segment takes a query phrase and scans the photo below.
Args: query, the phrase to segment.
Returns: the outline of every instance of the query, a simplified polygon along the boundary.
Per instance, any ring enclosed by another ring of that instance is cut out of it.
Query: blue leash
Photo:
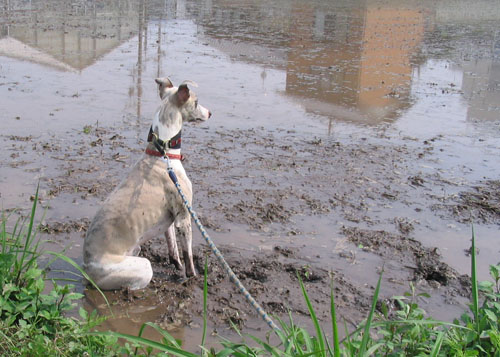
[[[280,331],[279,327],[277,326],[269,316],[251,295],[238,278],[233,271],[211,239],[198,218],[197,214],[193,210],[182,191],[175,173],[170,164],[170,159],[167,157],[163,157],[163,160],[166,161],[168,174],[177,189],[177,190],[183,201],[183,203],[188,210],[206,242],[211,249],[226,272],[229,276],[231,281],[235,284],[240,292],[244,295],[246,299],[255,309],[261,317],[269,326],[271,328],[276,331]]]

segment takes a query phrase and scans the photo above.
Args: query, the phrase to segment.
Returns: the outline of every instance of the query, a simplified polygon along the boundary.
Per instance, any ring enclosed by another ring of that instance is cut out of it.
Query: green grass
[[[333,345],[334,349],[333,353],[334,357],[340,357],[340,345],[338,333],[338,326],[336,320],[337,320],[336,315],[335,299],[334,294],[333,280],[333,276],[331,276],[331,290],[330,292],[331,296],[330,303],[331,317],[332,327]]]
[[[3,342],[0,346],[0,356],[71,356],[84,354],[107,356],[128,353],[127,347],[108,348],[117,345],[117,337],[109,336],[96,336],[89,333],[104,320],[95,313],[89,314],[83,309],[79,309],[80,319],[66,316],[66,313],[76,308],[76,304],[84,295],[74,292],[74,285],[59,285],[56,281],[47,279],[46,269],[41,269],[38,265],[38,260],[43,253],[40,249],[40,243],[37,239],[34,220],[38,199],[38,189],[33,203],[29,220],[17,219],[9,230],[10,217],[2,214],[0,228],[0,336]],[[46,288],[47,281],[53,286]]]

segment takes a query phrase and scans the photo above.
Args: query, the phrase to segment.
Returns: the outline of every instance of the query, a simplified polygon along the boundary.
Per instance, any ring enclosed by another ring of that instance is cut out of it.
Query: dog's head
[[[174,87],[169,78],[164,77],[155,79],[155,80],[158,85],[159,95],[162,100],[169,100],[172,105],[176,105],[181,114],[184,121],[205,121],[209,119],[212,113],[206,108],[198,104],[198,100],[196,94],[188,88],[188,86],[198,87],[196,83],[191,81],[185,81],[178,87]]]

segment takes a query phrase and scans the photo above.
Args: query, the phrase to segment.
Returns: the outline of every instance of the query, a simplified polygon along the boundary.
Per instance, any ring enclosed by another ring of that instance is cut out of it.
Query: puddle
[[[440,252],[442,261],[458,274],[467,274],[471,225],[453,211],[462,206],[464,195],[499,178],[500,124],[500,6],[494,1],[442,1],[438,3],[415,1],[314,1],[282,0],[269,3],[246,0],[227,2],[215,0],[118,1],[105,3],[93,1],[10,1],[0,9],[0,105],[2,109],[0,137],[0,202],[3,209],[21,208],[27,214],[38,181],[49,229],[45,235],[59,247],[72,245],[67,254],[79,260],[84,230],[99,205],[141,155],[150,121],[158,102],[154,78],[169,75],[176,84],[188,78],[198,83],[197,96],[215,115],[204,125],[186,128],[186,169],[194,183],[196,206],[215,240],[231,253],[241,249],[243,262],[270,256],[284,260],[290,258],[274,251],[275,245],[297,250],[294,264],[311,266],[319,271],[337,271],[337,283],[347,286],[342,316],[353,321],[364,317],[354,308],[369,298],[379,268],[386,263],[385,298],[406,290],[413,270],[386,256],[348,241],[344,230],[357,228],[369,236],[382,230],[391,237],[410,238]],[[488,279],[488,265],[497,263],[499,212],[493,208],[487,220],[474,221],[479,252],[479,278]],[[463,309],[463,289],[424,284],[419,288],[432,289],[435,296],[423,308],[449,320]],[[133,332],[142,321],[159,319],[164,310],[148,300],[124,306],[128,316],[109,321],[111,327]],[[200,334],[198,327],[178,328],[179,337],[190,341]],[[215,297],[212,325],[221,330],[217,309],[225,304]],[[258,329],[259,321],[248,312],[246,327]],[[263,293],[261,297],[279,314],[275,302]],[[312,293],[322,302],[320,290],[311,284]],[[194,231],[195,246],[203,245],[199,233]],[[193,327],[199,325],[199,316],[192,312]],[[199,294],[195,284],[188,294]],[[84,306],[94,306],[90,295]]]

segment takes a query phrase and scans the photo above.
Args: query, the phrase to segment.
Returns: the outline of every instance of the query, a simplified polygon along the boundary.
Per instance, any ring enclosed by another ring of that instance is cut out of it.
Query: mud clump
[[[415,271],[413,280],[417,281],[423,279],[429,282],[438,283],[445,286],[456,280],[459,275],[458,273],[446,264],[441,261],[441,256],[436,249],[423,248],[414,251],[414,255],[417,268]]]
[[[500,224],[500,181],[487,181],[473,187],[473,191],[463,192],[459,195],[461,200],[461,204],[457,205],[457,211],[463,216],[465,212],[470,212],[470,213],[474,220],[478,220],[484,223],[493,223]]]
[[[415,240],[401,235],[391,234],[385,231],[377,231],[365,230],[354,227],[343,227],[343,232],[350,241],[361,247],[385,258],[397,259],[402,262],[413,271],[412,280],[416,282],[423,280],[427,281],[432,286],[436,287],[440,285],[446,286],[455,284],[461,286],[458,281],[459,274],[452,268],[443,262],[441,256],[436,248],[429,248],[425,247],[419,242]]]
[[[393,234],[380,230],[365,230],[354,227],[347,227],[342,227],[342,232],[348,239],[350,241],[365,251],[370,251],[385,257],[392,256],[401,256],[405,252],[411,251],[414,245],[419,245],[420,243],[412,239],[406,238],[400,235]]]
[[[258,198],[255,202],[243,201],[238,202],[225,212],[225,217],[230,221],[241,223],[245,223],[254,228],[259,229],[266,224],[275,222],[282,223],[287,223],[294,212],[292,210],[285,208],[281,203],[266,203],[260,202]]]
[[[473,222],[477,223],[494,224],[500,225],[500,180],[481,181],[478,185],[472,187],[471,190],[459,192],[461,193],[446,200],[452,203],[445,202],[433,205],[432,209],[446,212],[460,223],[469,223]]]
[[[41,232],[49,234],[56,234],[76,232],[86,232],[90,224],[90,220],[84,218],[84,219],[77,221],[71,220],[67,222],[48,222],[41,224],[39,228]]]

